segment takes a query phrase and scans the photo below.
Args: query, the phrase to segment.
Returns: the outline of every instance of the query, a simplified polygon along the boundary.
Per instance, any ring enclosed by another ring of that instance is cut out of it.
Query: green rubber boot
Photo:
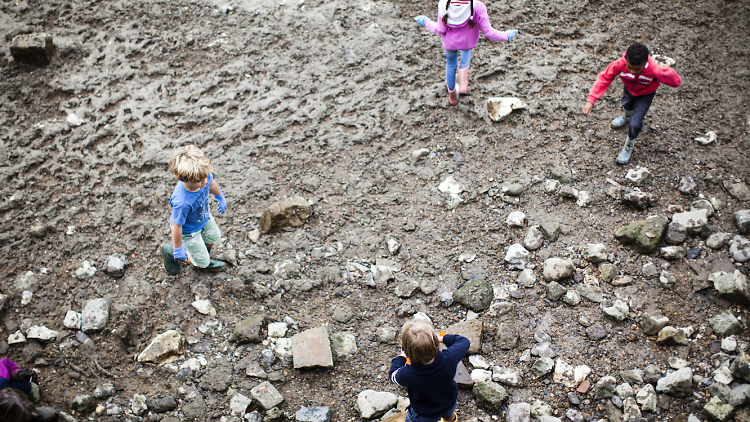
[[[634,148],[635,139],[631,139],[628,137],[626,137],[626,141],[621,152],[617,155],[617,160],[619,164],[625,164],[629,162],[632,153]]]
[[[210,259],[209,264],[205,269],[217,269],[221,268],[225,266],[225,262],[223,261],[218,260]]]
[[[164,262],[164,266],[166,271],[171,275],[175,275],[179,273],[181,268],[180,263],[174,259],[174,250],[171,244],[166,243],[161,246],[161,251]]]

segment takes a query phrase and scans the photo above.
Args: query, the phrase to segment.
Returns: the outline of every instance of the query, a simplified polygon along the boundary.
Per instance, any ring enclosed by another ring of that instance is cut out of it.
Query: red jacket
[[[589,94],[587,101],[593,104],[601,97],[618,74],[625,86],[632,95],[637,96],[647,95],[656,91],[660,84],[662,82],[672,87],[678,87],[681,83],[681,77],[670,67],[663,67],[657,64],[655,60],[649,55],[646,65],[641,72],[635,75],[628,72],[624,52],[621,58],[613,62],[602,72],[598,76]]]

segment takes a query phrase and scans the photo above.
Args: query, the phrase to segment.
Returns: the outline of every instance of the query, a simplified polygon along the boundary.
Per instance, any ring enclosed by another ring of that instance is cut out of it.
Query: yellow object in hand
[[[444,335],[445,337],[445,333],[444,331],[440,331],[439,336],[443,337]]]
[[[410,360],[407,356],[406,361],[406,365],[410,365]]]

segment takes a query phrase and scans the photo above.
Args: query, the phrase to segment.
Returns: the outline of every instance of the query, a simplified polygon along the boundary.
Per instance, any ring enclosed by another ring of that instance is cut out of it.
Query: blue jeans
[[[412,407],[410,406],[407,411],[406,417],[405,418],[405,422],[435,422],[440,421],[440,417],[436,418],[438,419],[428,418],[419,415],[414,412]],[[457,402],[452,408],[445,413],[442,417],[447,420],[451,418],[457,406]]]
[[[458,62],[458,50],[446,50],[446,82],[449,89],[453,90],[456,83],[456,73]],[[460,58],[460,69],[464,69],[470,66],[471,53],[471,49],[467,50],[460,50],[461,53]]]
[[[629,112],[632,111],[628,127],[628,137],[631,139],[635,139],[639,134],[643,126],[643,120],[651,105],[656,92],[647,95],[639,96],[633,96],[625,86],[623,89],[623,96],[621,102],[623,109]]]

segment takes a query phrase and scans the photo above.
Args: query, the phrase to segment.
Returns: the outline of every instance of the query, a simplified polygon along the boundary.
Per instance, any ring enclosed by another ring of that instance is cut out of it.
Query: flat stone
[[[310,205],[303,197],[293,197],[288,199],[271,204],[262,214],[259,222],[261,233],[266,233],[273,229],[284,227],[300,227],[306,222],[310,215]]]
[[[232,334],[229,339],[230,342],[235,342],[239,344],[252,343],[258,343],[263,340],[260,334],[262,326],[265,321],[265,315],[255,315],[236,324]]]
[[[528,262],[529,253],[521,244],[515,243],[510,246],[505,254],[504,261],[508,264],[511,269],[523,270]]]
[[[517,387],[523,385],[522,373],[519,369],[496,366],[492,367],[492,380],[508,386]]]
[[[740,234],[746,234],[750,233],[750,210],[738,210],[733,215],[735,224]]]
[[[559,300],[561,297],[565,296],[567,292],[566,288],[555,281],[551,281],[545,286],[546,288],[547,296],[550,300],[555,301]]]
[[[543,267],[543,276],[546,281],[560,281],[569,277],[575,269],[571,261],[558,258],[550,258],[545,261]]]
[[[331,412],[330,407],[324,406],[316,406],[312,407],[303,407],[295,413],[295,422],[330,422],[331,416]]]
[[[745,183],[732,183],[726,179],[723,183],[723,186],[727,192],[733,197],[740,201],[750,201],[750,190]]]
[[[641,327],[645,335],[652,336],[657,335],[664,327],[668,325],[669,321],[668,317],[662,316],[652,316],[645,313],[641,321]]]
[[[674,221],[669,224],[666,232],[665,239],[666,243],[673,245],[678,245],[683,243],[687,238],[688,234],[687,229],[677,222]]]
[[[651,172],[646,168],[640,167],[636,169],[631,169],[626,173],[625,179],[629,181],[633,186],[642,187],[652,182],[653,178]]]
[[[154,413],[165,413],[173,410],[177,408],[177,403],[175,397],[166,397],[153,400],[146,400],[147,409]]]
[[[501,121],[515,110],[528,108],[520,99],[513,97],[491,97],[486,100],[486,107],[488,115],[493,121]]]
[[[494,296],[492,287],[482,278],[475,278],[470,280],[459,289],[456,292],[454,296],[455,300],[472,310],[476,312],[480,312],[488,309]]]
[[[531,374],[534,378],[541,378],[545,376],[553,371],[555,365],[555,361],[551,358],[544,358],[544,357],[536,360],[532,365],[530,370]]]
[[[678,223],[686,229],[689,234],[699,234],[708,228],[708,212],[704,208],[703,209],[691,211],[674,214],[672,218],[672,222]]]
[[[232,415],[244,415],[248,406],[252,403],[252,399],[241,394],[235,394],[230,401],[230,411]]]
[[[622,192],[621,199],[624,204],[632,207],[638,209],[644,210],[653,206],[657,203],[657,197],[650,193],[638,190],[629,190],[629,189]]]
[[[742,325],[736,317],[729,311],[725,311],[709,319],[709,324],[718,337],[723,337],[730,336],[730,335],[743,333],[744,329]]]
[[[611,282],[615,277],[615,276],[619,275],[619,269],[616,265],[608,263],[603,263],[598,266],[599,271],[599,275],[602,281],[607,282]]]
[[[449,334],[459,334],[467,338],[470,342],[470,346],[467,353],[471,355],[481,353],[482,347],[483,323],[481,319],[474,319],[472,320],[462,321],[447,327],[445,332]]]
[[[11,54],[16,61],[29,64],[40,65],[45,65],[49,64],[52,57],[54,44],[52,35],[48,33],[33,33],[15,36],[10,45],[10,50]]]
[[[731,273],[720,272],[712,273],[708,276],[708,281],[713,283],[714,288],[718,291],[722,298],[735,303],[746,303],[750,302],[750,287],[746,276],[738,269]]]
[[[292,345],[294,368],[325,367],[329,368],[333,367],[333,361],[331,348],[327,331],[325,327],[321,326],[313,329],[309,329],[292,337]]]
[[[531,226],[528,230],[526,235],[523,241],[523,247],[530,251],[535,251],[539,249],[543,246],[544,234],[537,228],[540,226]]]
[[[513,403],[509,404],[507,408],[505,422],[530,422],[530,403]]]
[[[689,345],[689,341],[684,331],[684,330],[670,326],[666,326],[660,330],[657,339],[657,344],[676,345],[681,345],[685,346]]]
[[[55,339],[59,334],[58,332],[50,329],[44,326],[32,326],[27,330],[26,334],[26,338],[30,339],[34,339],[47,342]]]
[[[488,381],[480,384],[475,384],[473,388],[473,394],[478,406],[492,412],[499,412],[505,402],[508,398],[508,394],[502,386],[492,381]]]
[[[497,347],[503,350],[511,350],[515,348],[517,344],[519,337],[518,331],[516,325],[509,323],[501,322],[498,326],[496,336],[495,336]]]
[[[401,280],[397,283],[394,289],[394,293],[401,298],[408,298],[412,296],[420,287],[419,283],[416,280],[409,278]]]
[[[398,399],[395,394],[388,392],[380,392],[373,390],[364,390],[357,395],[356,409],[364,420],[370,420],[382,416],[390,409],[396,406]]]
[[[204,315],[208,315],[214,318],[217,314],[215,307],[211,304],[210,300],[205,299],[201,299],[192,302],[191,305],[194,308],[200,313]]]
[[[556,241],[561,233],[561,231],[559,223],[555,221],[545,221],[540,224],[540,230],[549,241],[552,242]]]
[[[692,381],[693,373],[690,368],[683,368],[674,372],[673,372],[658,380],[656,390],[658,393],[668,394],[680,397],[688,395],[692,392]]]
[[[706,246],[711,249],[718,250],[722,249],[727,246],[732,239],[734,234],[723,232],[718,232],[710,235],[706,241]]]
[[[184,354],[184,339],[178,331],[174,330],[170,330],[154,338],[144,350],[137,356],[137,361],[142,363],[147,362],[160,363],[173,356],[180,356]]]
[[[594,244],[588,244],[584,245],[581,249],[581,254],[584,259],[592,263],[597,264],[607,261],[607,249],[605,245],[601,243]]]
[[[337,357],[346,359],[351,357],[358,353],[356,338],[354,333],[342,332],[340,333],[332,333],[330,337],[330,341],[332,345],[332,350],[336,355]]]
[[[100,331],[105,328],[109,317],[109,305],[106,299],[100,298],[87,301],[85,306],[81,314],[81,330],[88,334]]]
[[[558,181],[563,184],[569,184],[572,180],[572,172],[569,167],[563,166],[558,166],[551,169],[550,178]]]
[[[264,409],[268,410],[278,405],[283,402],[284,398],[270,382],[265,381],[251,389],[251,397]]]

